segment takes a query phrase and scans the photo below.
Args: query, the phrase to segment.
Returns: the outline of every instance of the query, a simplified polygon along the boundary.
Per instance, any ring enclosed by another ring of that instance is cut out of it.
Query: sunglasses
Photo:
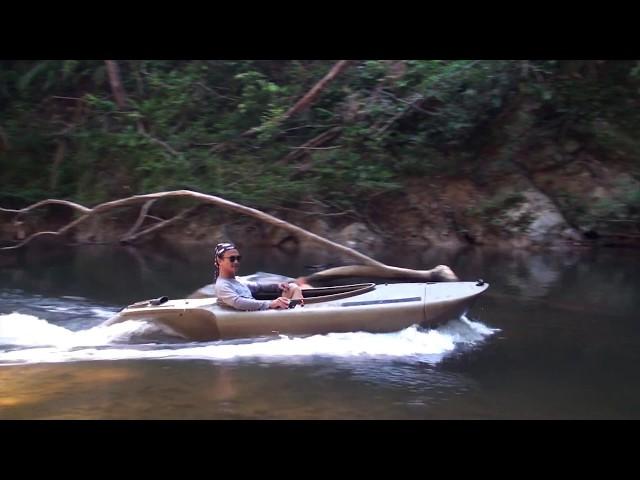
[[[230,263],[239,262],[241,261],[241,256],[239,255],[237,256],[233,256],[223,257],[230,261]]]

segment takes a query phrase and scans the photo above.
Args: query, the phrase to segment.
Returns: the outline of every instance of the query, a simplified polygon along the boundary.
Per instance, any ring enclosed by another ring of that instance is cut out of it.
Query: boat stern
[[[128,306],[116,315],[108,320],[103,324],[108,325],[129,320],[145,321],[158,323],[168,327],[177,334],[189,340],[202,341],[213,341],[221,338],[216,315],[211,307],[217,300],[209,298],[201,299],[185,299],[169,301],[165,301],[160,304],[153,304],[146,301]]]

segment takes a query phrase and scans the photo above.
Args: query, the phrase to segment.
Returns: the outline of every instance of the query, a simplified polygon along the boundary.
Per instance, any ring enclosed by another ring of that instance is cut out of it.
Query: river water
[[[640,323],[638,315],[640,304],[640,252],[621,249],[533,252],[479,249],[411,251],[404,248],[390,248],[378,258],[391,265],[427,269],[444,262],[464,280],[486,279],[491,285],[465,317],[428,331],[413,327],[393,334],[356,333],[186,344],[156,326],[140,322],[126,322],[105,327],[100,324],[128,303],[163,295],[180,299],[212,281],[210,247],[90,247],[36,246],[16,252],[0,254],[0,419],[615,419],[640,418]],[[266,272],[298,277],[316,266],[341,265],[345,260],[314,250],[291,253],[270,249],[244,249],[241,275]]]

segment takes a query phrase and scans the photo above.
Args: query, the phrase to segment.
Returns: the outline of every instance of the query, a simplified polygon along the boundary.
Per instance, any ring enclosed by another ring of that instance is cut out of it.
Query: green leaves
[[[84,96],[84,100],[86,101],[88,105],[92,107],[96,110],[103,113],[110,112],[117,110],[117,106],[114,101],[101,96],[97,96],[89,93]]]
[[[44,73],[48,71],[49,65],[49,61],[41,61],[35,63],[27,72],[19,77],[17,83],[17,87],[20,92],[25,92],[36,78]]]
[[[34,172],[50,171],[56,140],[63,137],[68,146],[61,168],[65,175],[59,191],[69,195],[116,197],[125,184],[134,192],[159,190],[186,184],[260,206],[290,203],[307,194],[346,208],[361,205],[371,195],[397,189],[409,178],[435,175],[463,175],[481,158],[487,176],[506,172],[511,157],[533,145],[565,135],[578,138],[583,145],[592,145],[607,155],[640,159],[640,144],[635,140],[640,124],[639,104],[640,64],[636,61],[581,61],[375,60],[357,61],[337,77],[303,112],[283,121],[282,116],[327,73],[335,61],[140,60],[118,61],[127,108],[117,108],[103,60],[49,60],[41,61],[0,61],[0,123],[11,141],[12,150],[4,153],[3,165],[13,169],[2,185],[8,191],[33,191]],[[341,135],[304,149],[304,153],[281,163],[281,159],[337,125]],[[637,191],[618,195],[615,211],[628,215],[635,208]],[[44,178],[40,192],[50,197]],[[257,134],[242,136],[248,129]]]

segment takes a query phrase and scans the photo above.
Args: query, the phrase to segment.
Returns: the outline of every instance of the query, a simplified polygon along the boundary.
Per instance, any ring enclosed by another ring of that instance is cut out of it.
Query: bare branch
[[[340,60],[335,64],[327,74],[292,107],[281,117],[280,122],[284,121],[294,115],[305,109],[313,102],[323,89],[339,75],[349,65],[350,61],[348,60]]]
[[[431,115],[437,115],[426,111],[416,106],[424,100],[424,96],[418,95],[412,102],[408,102],[400,99],[392,95],[396,99],[407,105],[405,108],[395,115],[382,127],[375,133],[378,136],[382,135],[389,127],[399,119],[404,116],[407,112],[413,108],[423,113]]]
[[[213,142],[209,143],[190,143],[190,146],[214,147],[220,144],[220,142]]]
[[[144,204],[136,221],[129,231],[128,231],[121,237],[121,241],[130,241],[133,235],[143,223],[146,217],[149,210],[156,200],[150,200]]]
[[[4,247],[0,248],[0,250],[8,250],[20,248],[30,242],[34,239],[41,236],[46,235],[58,236],[63,235],[72,228],[81,223],[85,220],[91,216],[91,213],[86,213],[77,219],[73,221],[57,231],[51,231],[37,232],[31,235],[18,244],[14,246]],[[44,202],[54,203],[58,203],[62,201],[51,200]]]
[[[397,278],[412,278],[427,281],[448,281],[458,279],[448,266],[441,265],[429,270],[414,270],[389,266],[346,246],[339,244],[261,211],[214,196],[188,190],[177,190],[134,196],[103,203],[91,209],[70,202],[57,200],[46,200],[20,210],[3,210],[14,212],[25,212],[44,204],[53,203],[69,205],[84,212],[81,216],[56,232],[37,232],[15,246],[4,247],[0,250],[10,250],[20,248],[39,236],[48,235],[60,236],[95,215],[114,209],[136,204],[144,203],[146,207],[150,208],[150,202],[160,199],[171,198],[189,198],[207,204],[212,204],[233,211],[256,218],[269,224],[285,230],[298,237],[330,249],[358,261],[364,265],[343,267],[315,273],[308,278],[312,280],[337,276],[375,276]],[[185,210],[171,219],[161,222],[130,237],[126,240],[131,241],[164,228],[184,218],[198,206]]]
[[[335,127],[340,125],[338,124],[320,125],[316,125],[310,124],[309,125],[305,125],[294,127],[288,129],[282,130],[282,133],[285,133],[297,130],[308,128],[330,128]]]
[[[151,141],[160,145],[172,154],[172,155],[177,156],[181,155],[181,153],[172,148],[169,144],[154,137],[147,133],[141,121],[138,121],[137,125],[138,129],[138,133],[149,139]]]
[[[340,134],[341,130],[339,127],[334,127],[324,132],[305,143],[288,154],[276,163],[286,163],[296,159],[304,155],[304,150],[320,146],[332,140]]]
[[[48,98],[57,99],[69,100],[78,101],[84,101],[86,100],[82,97],[76,97],[58,96],[52,96]]]
[[[91,209],[78,204],[73,202],[62,200],[52,199],[48,199],[36,203],[30,206],[18,210],[0,208],[0,212],[15,213],[25,213],[27,212],[48,204],[59,204],[63,205],[68,206],[73,209],[77,210],[83,213],[91,212]]]
[[[390,97],[399,102],[403,103],[408,106],[408,107],[428,115],[438,115],[432,112],[429,112],[419,107],[418,104],[426,98],[420,94],[416,94],[412,95],[413,99],[409,101],[409,100],[402,99],[383,89],[381,89],[380,92],[385,95]]]
[[[270,224],[281,228],[310,241],[338,251],[343,254],[363,262],[368,265],[379,266],[383,264],[357,251],[329,240],[256,209],[232,202],[219,197],[186,190],[178,190],[134,196],[103,203],[91,209],[85,209],[86,213],[54,234],[61,235],[92,216],[112,209],[146,202],[150,200],[173,197],[178,198],[192,198],[201,202],[215,205],[256,218]],[[47,200],[39,203],[68,203],[63,201]],[[24,245],[36,236],[32,235],[19,245]],[[36,207],[32,206],[22,210],[26,211]],[[2,247],[7,250],[13,247]]]
[[[41,231],[43,232],[38,232],[28,237],[21,242],[17,244],[12,246],[4,247],[0,248],[0,250],[11,250],[20,248],[25,245],[29,242],[38,237],[48,235],[56,236],[60,235],[60,231]]]
[[[128,242],[132,242],[138,239],[143,236],[156,232],[161,229],[168,227],[182,220],[192,212],[196,210],[200,205],[186,209],[181,212],[177,215],[169,219],[156,224],[134,235],[128,236],[121,241]]]
[[[206,90],[216,96],[220,98],[223,98],[228,100],[235,101],[239,100],[239,97],[232,97],[223,95],[218,92],[214,89],[208,86],[202,82],[196,82],[195,85],[200,87]]]
[[[305,146],[293,147],[287,147],[294,150],[298,150],[302,149],[307,150],[328,150],[340,148],[343,147],[340,145],[334,145],[336,146],[322,147],[309,147]]]

